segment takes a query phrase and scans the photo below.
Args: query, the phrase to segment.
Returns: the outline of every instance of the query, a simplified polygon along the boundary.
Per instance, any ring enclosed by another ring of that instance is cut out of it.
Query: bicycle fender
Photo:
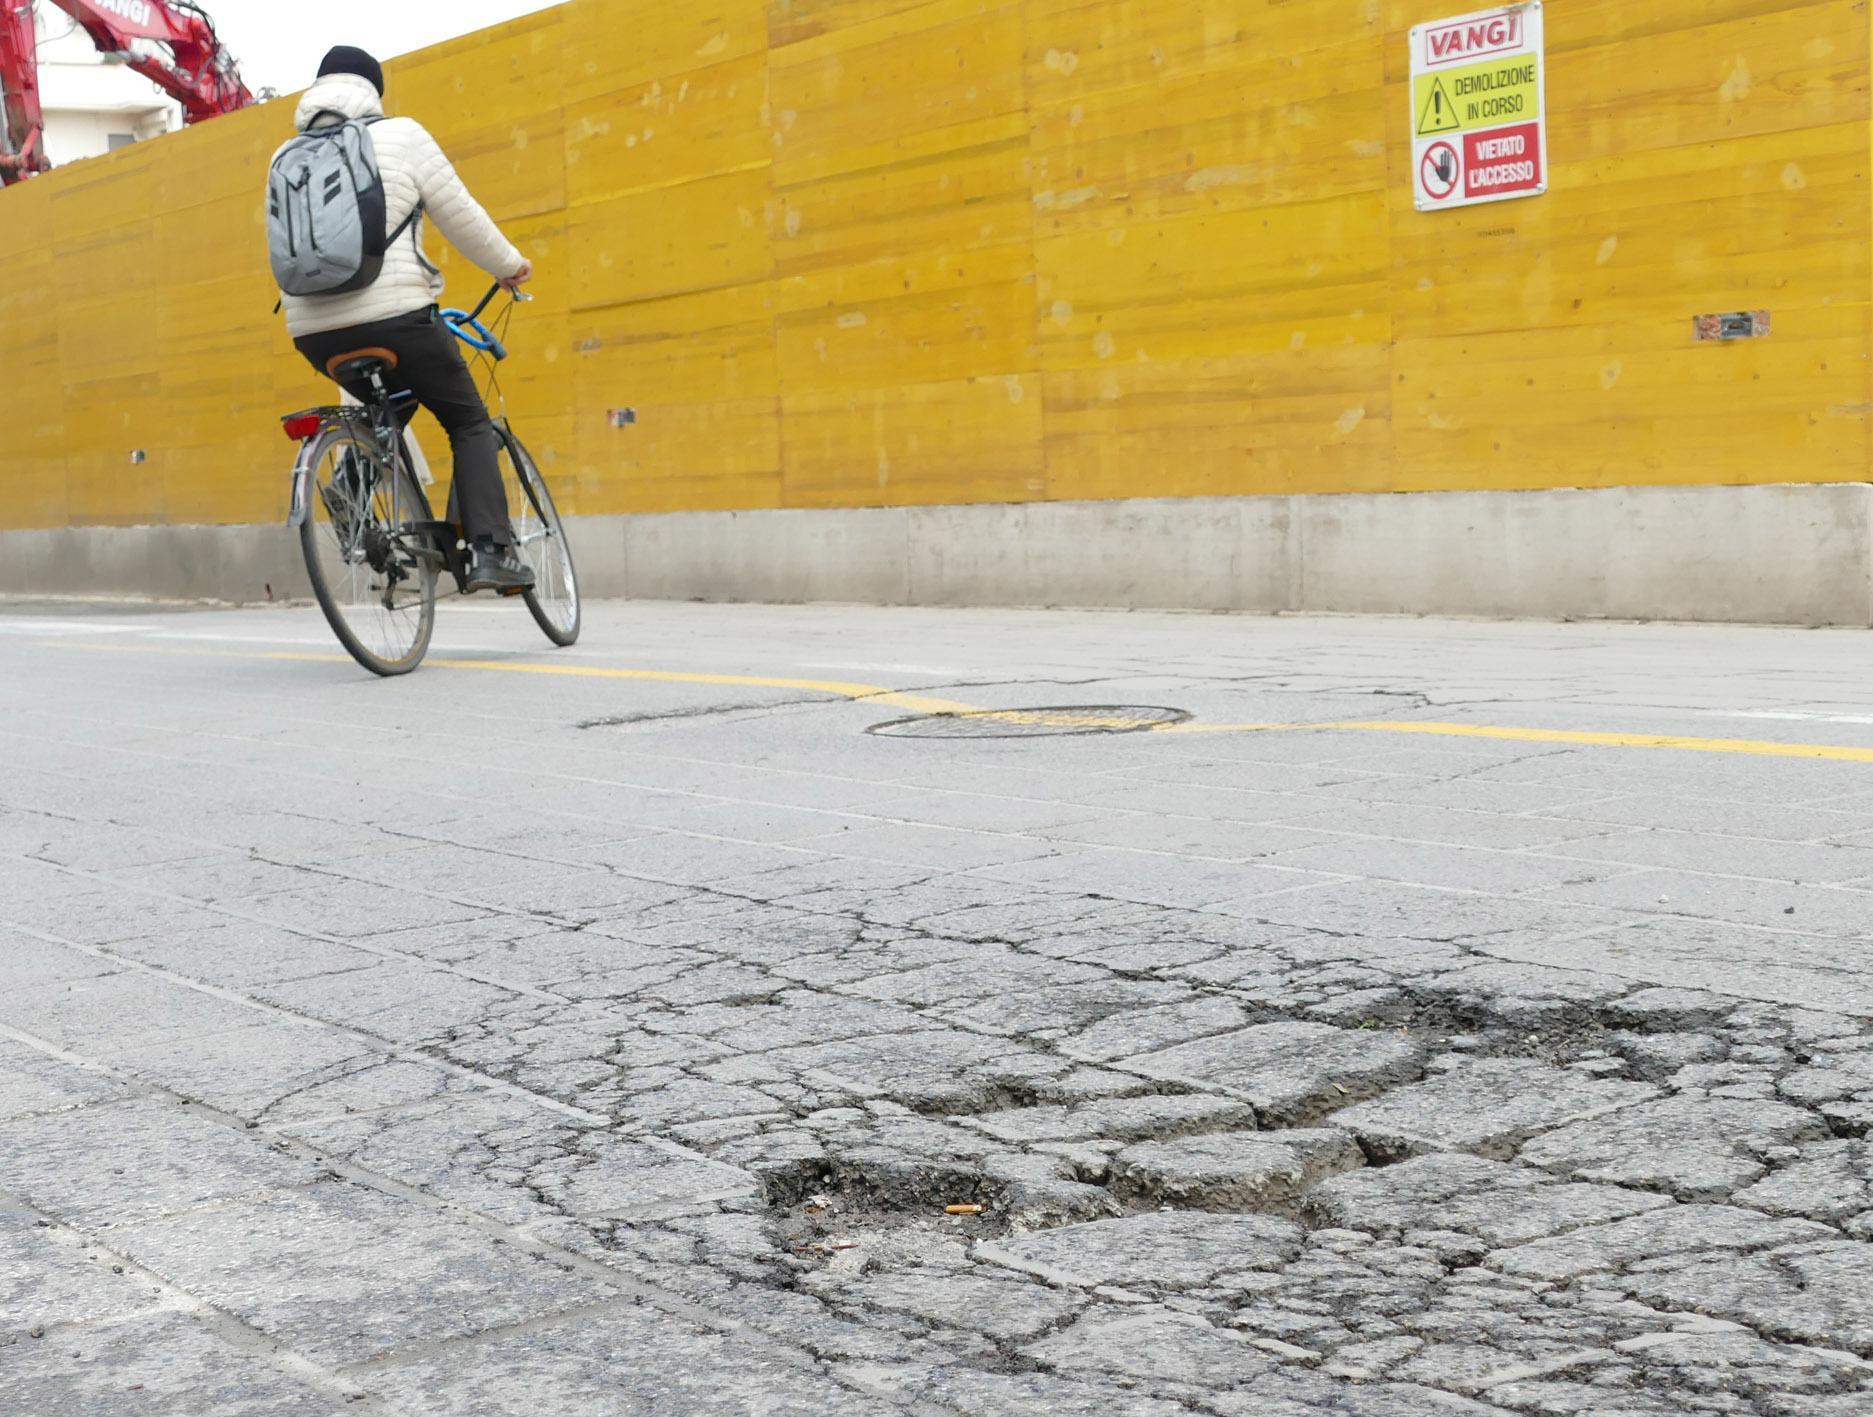
[[[291,494],[287,526],[296,531],[303,526],[309,514],[309,503],[312,476],[311,453],[315,439],[308,439],[302,444],[291,475]]]
[[[304,524],[310,511],[309,501],[313,468],[312,455],[315,446],[333,423],[351,423],[352,412],[341,406],[323,406],[305,409],[290,417],[319,415],[324,426],[312,436],[301,440],[290,477],[291,494],[287,526],[296,531]]]
[[[304,524],[308,516],[309,474],[296,472],[293,477],[291,502],[287,523],[288,529],[298,531]]]

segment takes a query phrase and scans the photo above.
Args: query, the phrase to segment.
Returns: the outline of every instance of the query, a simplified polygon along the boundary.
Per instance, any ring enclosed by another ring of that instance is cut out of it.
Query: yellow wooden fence
[[[1866,479],[1873,395],[1873,168],[1867,0],[1554,0],[1545,8],[1552,189],[1539,198],[1426,216],[1411,202],[1408,27],[1469,6],[1456,0],[579,0],[390,64],[390,107],[425,121],[540,271],[503,376],[510,410],[572,510],[589,513],[1271,493]],[[265,162],[290,125],[290,99],[61,170],[0,194],[0,526],[263,521],[282,514],[288,451],[275,416],[327,396],[272,317],[259,212]],[[1731,346],[1692,341],[1697,313],[1770,309],[1772,336]],[[450,297],[472,299],[480,277],[452,261]]]

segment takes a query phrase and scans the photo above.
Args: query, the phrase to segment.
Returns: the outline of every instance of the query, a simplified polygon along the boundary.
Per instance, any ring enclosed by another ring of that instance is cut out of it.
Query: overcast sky
[[[320,57],[333,44],[354,44],[386,59],[526,13],[548,8],[558,0],[327,0],[282,4],[280,0],[199,0],[215,22],[222,39],[241,63],[243,76],[251,90],[269,86],[286,93],[306,86],[313,77]]]

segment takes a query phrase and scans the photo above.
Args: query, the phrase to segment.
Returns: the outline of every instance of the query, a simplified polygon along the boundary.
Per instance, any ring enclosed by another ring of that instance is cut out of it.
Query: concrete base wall
[[[1499,493],[1437,493],[699,513],[577,518],[570,530],[588,596],[739,601],[1445,614],[1503,617],[1650,619],[1873,626],[1873,485],[1837,484]],[[296,539],[277,527],[131,527],[0,533],[0,593],[145,596],[247,603],[307,595]]]

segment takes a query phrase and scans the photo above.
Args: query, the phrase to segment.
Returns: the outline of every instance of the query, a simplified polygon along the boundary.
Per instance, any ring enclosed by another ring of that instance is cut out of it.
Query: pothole
[[[1129,1210],[1166,1209],[1265,1215],[1300,1220],[1305,1195],[1330,1177],[1366,1167],[1367,1159],[1354,1133],[1334,1128],[1215,1133],[1133,1145],[1112,1159],[1104,1183]]]
[[[941,712],[894,720],[872,726],[867,733],[878,736],[925,738],[998,738],[1111,735],[1145,732],[1190,721],[1189,711],[1161,706],[1117,705],[1076,705]]]
[[[877,1162],[815,1157],[760,1172],[775,1231],[784,1248],[798,1255],[827,1256],[874,1243],[883,1235],[921,1232],[931,1239],[971,1240],[1006,1234],[1014,1219],[1008,1184],[964,1167]]]

